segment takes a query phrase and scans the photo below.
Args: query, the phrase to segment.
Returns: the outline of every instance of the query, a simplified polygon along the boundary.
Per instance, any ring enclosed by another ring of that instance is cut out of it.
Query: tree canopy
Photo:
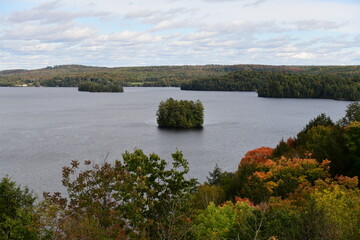
[[[28,188],[22,188],[12,181],[7,177],[4,177],[0,182],[0,239],[3,240],[11,240],[9,239],[18,240],[24,239],[33,240],[38,239],[37,219],[34,213],[35,201],[35,197]]]
[[[187,161],[179,150],[172,154],[172,167],[167,166],[167,162],[155,154],[145,155],[142,150],[137,149],[131,153],[126,151],[123,155],[123,161],[115,161],[115,163],[94,164],[90,161],[85,161],[85,166],[90,167],[86,170],[80,170],[80,162],[72,161],[71,166],[63,168],[63,184],[67,189],[69,198],[62,198],[60,194],[45,194],[45,200],[52,205],[56,205],[59,210],[60,216],[58,228],[54,234],[59,238],[64,235],[65,238],[90,239],[176,239],[189,229],[182,226],[186,225],[187,209],[183,207],[189,199],[190,193],[194,188],[196,183],[195,179],[187,179],[186,175],[189,170]]]
[[[161,102],[158,109],[157,114],[157,122],[159,127],[166,128],[178,128],[182,129],[191,128],[201,128],[203,124],[204,120],[204,108],[200,100],[195,101],[181,100],[175,100],[171,98]]]

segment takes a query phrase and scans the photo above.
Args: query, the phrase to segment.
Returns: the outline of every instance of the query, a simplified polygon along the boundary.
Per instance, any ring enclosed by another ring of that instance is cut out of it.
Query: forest
[[[160,66],[138,67],[120,67],[114,68],[98,67],[94,67],[79,65],[59,65],[61,66],[47,67],[42,69],[30,70],[8,70],[0,71],[0,86],[20,86],[26,83],[28,86],[61,87],[76,87],[83,81],[101,82],[108,81],[126,86],[156,86],[160,87],[167,86],[179,86],[183,82],[189,81],[194,79],[221,76],[231,72],[250,69],[257,70],[278,68],[283,69],[279,67],[259,65],[220,65],[176,66]],[[291,69],[293,67],[285,67]]]
[[[81,82],[92,82],[100,84],[105,84],[109,83],[125,87],[132,86],[159,87],[180,87],[184,90],[243,91],[257,91],[259,96],[266,97],[322,98],[349,100],[359,100],[360,66],[282,66],[260,65],[207,65],[185,66],[161,66],[139,67],[119,67],[115,68],[97,67],[92,67],[80,65],[62,65],[33,70],[10,70],[0,71],[0,86],[29,86],[60,87],[78,87]]]
[[[238,71],[221,77],[201,79],[181,84],[181,90],[223,91],[256,91],[259,97],[294,98],[317,98],[341,100],[360,100],[360,74],[326,73],[311,74],[309,73],[292,73],[272,71]]]
[[[189,90],[212,91],[255,91],[261,86],[263,82],[268,76],[274,74],[270,71],[261,71],[245,70],[243,71],[239,71],[220,77],[208,78],[195,80],[185,83],[181,84],[181,90]]]
[[[77,87],[81,84],[90,82],[102,85],[109,85],[123,87],[137,86],[152,87],[179,87],[183,90],[224,91],[257,91],[259,97],[296,98],[324,98],[342,100],[360,100],[360,66],[282,66],[260,65],[217,65],[171,66],[125,67],[108,68],[104,67],[94,67],[79,65],[61,65],[34,70],[8,70],[0,71],[0,86],[69,87]]]
[[[98,92],[122,92],[124,91],[122,86],[117,85],[114,83],[108,83],[102,84],[94,82],[83,82],[78,85],[78,91]]]
[[[281,140],[275,148],[261,147],[247,152],[239,162],[238,168],[231,172],[223,172],[218,165],[210,172],[206,182],[200,185],[195,179],[186,177],[189,170],[188,162],[179,150],[172,154],[172,160],[164,160],[154,153],[147,155],[140,149],[123,153],[121,160],[96,164],[89,160],[83,162],[73,161],[62,169],[62,183],[67,190],[66,197],[59,193],[44,193],[43,199],[38,199],[28,188],[19,186],[7,176],[0,181],[0,239],[26,239],[30,240],[47,239],[145,239],[182,239],[191,240],[204,239],[221,240],[225,239],[286,240],[311,239],[317,240],[360,239],[360,192],[358,178],[360,174],[360,102],[354,102],[349,104],[343,118],[337,122],[333,122],[327,115],[321,114],[312,120],[295,136],[286,140]]]

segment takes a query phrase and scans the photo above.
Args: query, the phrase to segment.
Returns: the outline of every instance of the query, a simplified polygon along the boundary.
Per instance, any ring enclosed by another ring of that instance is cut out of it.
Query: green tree
[[[343,186],[339,185],[334,185],[333,187],[322,190],[316,189],[312,195],[318,209],[322,209],[325,213],[326,220],[327,224],[327,229],[331,229],[332,235],[335,237],[332,239],[357,239],[360,235],[360,231],[359,227],[360,221],[360,198],[359,191],[352,189],[348,189]]]
[[[229,202],[223,206],[216,207],[214,203],[210,203],[208,207],[204,210],[200,212],[200,214],[196,217],[194,226],[192,228],[192,232],[196,240],[197,239],[204,239],[214,240],[227,239],[229,236],[233,227],[234,227],[236,218],[236,212],[235,212],[231,202]]]
[[[221,181],[221,177],[222,173],[221,167],[220,169],[217,163],[216,165],[212,172],[209,172],[210,177],[207,177],[208,183],[211,185],[220,185]]]
[[[22,188],[12,181],[7,177],[6,177],[1,180],[0,185],[0,240],[24,240],[22,239],[32,240],[39,239],[39,230],[36,223],[36,217],[34,209],[35,197],[29,190],[28,188]]]
[[[298,133],[297,136],[295,143],[296,145],[300,145],[305,143],[306,141],[306,135],[308,131],[315,127],[322,126],[334,126],[334,124],[332,120],[326,114],[322,113],[313,119],[309,121],[309,122],[303,129],[303,130]]]
[[[201,128],[203,124],[204,114],[204,108],[201,102],[198,100],[195,102],[191,101],[183,100],[178,101],[171,98],[166,101],[162,101],[159,106],[157,113],[157,122],[159,127],[174,128]]]
[[[360,102],[354,102],[350,104],[347,107],[346,111],[346,115],[341,119],[339,123],[341,126],[345,126],[349,124],[351,122],[356,121],[360,121]]]
[[[277,197],[273,197],[269,199],[268,205],[268,209],[266,212],[264,224],[263,223],[262,236],[267,237],[264,239],[271,239],[270,236],[277,236],[273,239],[298,240],[301,233],[300,222],[300,212],[296,206],[292,202],[287,199],[283,200]]]
[[[51,195],[47,194],[46,199],[51,203],[59,206],[62,210],[59,235],[65,236],[69,239],[103,239],[117,239],[125,236],[135,239],[176,239],[190,231],[186,218],[189,214],[189,205],[190,193],[194,188],[196,183],[195,179],[185,179],[189,170],[187,161],[183,157],[182,153],[178,151],[172,154],[173,162],[172,168],[167,166],[167,162],[155,154],[146,155],[138,149],[131,153],[127,152],[123,153],[123,161],[117,161],[113,164],[107,163],[100,165],[94,164],[92,168],[78,172],[80,164],[74,160],[70,167],[63,167],[63,184],[67,187],[69,199],[63,198],[58,194]],[[69,220],[82,223],[73,227],[69,226]],[[79,226],[86,226],[85,230],[79,235]],[[85,164],[89,166],[91,162],[86,160]],[[88,229],[92,226],[91,231]]]
[[[353,121],[355,122],[350,122],[344,129],[344,134],[345,144],[348,151],[347,162],[347,174],[350,176],[360,176],[360,121]]]
[[[204,184],[204,185],[199,186],[196,190],[192,195],[192,199],[194,207],[200,209],[204,209],[212,202],[217,205],[224,201],[225,199],[225,195],[224,191],[221,186],[215,185]]]

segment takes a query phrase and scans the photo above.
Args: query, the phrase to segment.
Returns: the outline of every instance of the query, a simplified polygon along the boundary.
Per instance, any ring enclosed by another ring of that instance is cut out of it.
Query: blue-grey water
[[[91,160],[99,162],[121,159],[121,154],[126,150],[131,151],[135,148],[143,149],[146,154],[155,152],[165,159],[171,159],[171,154],[178,149],[182,151],[190,166],[190,177],[195,177],[202,183],[217,163],[224,171],[235,171],[240,160],[247,151],[262,146],[275,147],[279,140],[293,136],[303,128],[309,120],[322,113],[326,113],[335,121],[342,117],[349,102],[317,99],[283,99],[259,98],[255,92],[218,92],[182,91],[177,88],[125,88],[125,93],[96,93],[78,92],[76,88],[0,88],[0,177],[7,175],[20,184],[27,185],[40,195],[43,191],[63,191],[61,184],[61,168],[74,160]],[[156,122],[156,113],[159,102],[170,97],[176,99],[201,100],[205,108],[205,121],[203,130],[191,130],[179,131],[158,129]]]

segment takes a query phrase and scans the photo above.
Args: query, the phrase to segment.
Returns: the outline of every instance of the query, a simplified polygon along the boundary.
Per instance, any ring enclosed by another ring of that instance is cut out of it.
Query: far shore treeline
[[[297,73],[254,71],[240,71],[220,77],[201,79],[188,82],[181,85],[182,90],[222,91],[256,91],[259,97],[292,98],[318,98],[342,100],[360,100],[360,73],[356,74],[325,73],[319,74]]]
[[[78,91],[98,92],[124,92],[123,87],[114,83],[107,83],[103,84],[94,82],[83,82],[78,85]]]
[[[360,100],[360,66],[282,66],[260,65],[214,65],[192,66],[162,66],[140,67],[119,67],[115,68],[93,67],[78,65],[62,65],[36,70],[8,70],[0,71],[0,86],[33,86],[56,87],[78,87],[82,84],[99,84],[103,86],[89,87],[93,89],[100,89],[110,91],[109,86],[127,87],[132,86],[157,87],[164,87],[168,86],[179,87],[184,90],[223,91],[256,91],[260,97],[295,98],[321,98],[341,100]]]
[[[344,117],[339,122],[334,122],[323,113],[311,120],[295,137],[285,140],[281,140],[275,148],[261,147],[247,152],[233,171],[224,173],[217,164],[204,184],[200,184],[193,178],[188,178],[189,166],[181,151],[177,150],[168,162],[154,153],[147,155],[140,149],[123,153],[121,159],[97,164],[89,160],[83,162],[73,161],[63,168],[62,183],[67,190],[67,197],[59,193],[46,193],[40,202],[29,189],[18,185],[8,177],[0,178],[0,240],[15,240],[134,240],[235,240],[351,240],[360,239],[360,191],[359,187],[360,165],[360,102],[349,103]]]

